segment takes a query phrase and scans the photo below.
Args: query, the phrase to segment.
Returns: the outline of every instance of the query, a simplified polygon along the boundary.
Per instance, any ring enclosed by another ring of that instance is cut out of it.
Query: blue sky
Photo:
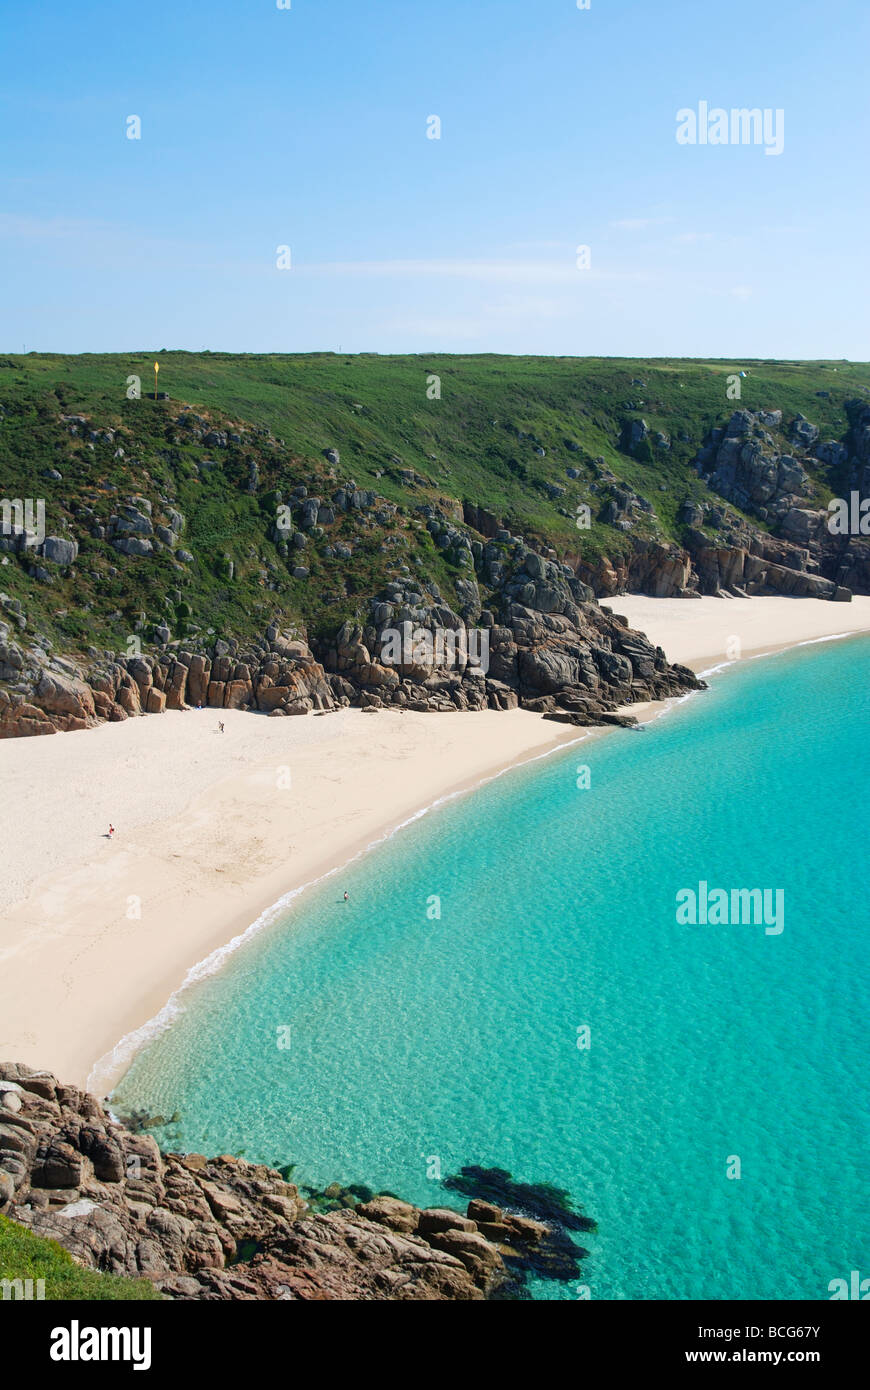
[[[166,0],[128,7],[113,0],[14,6],[7,0],[0,22],[5,65],[0,104],[0,255],[5,270],[0,351],[100,351],[173,347],[238,351],[459,352],[867,358],[870,125],[866,74],[870,13],[866,0],[728,0],[593,0],[585,11],[572,0],[296,0],[284,11],[272,0]],[[760,145],[678,145],[676,112],[709,106],[783,109],[784,151],[770,157]],[[277,269],[277,247],[291,247],[292,269]],[[141,118],[141,140],[127,139],[127,117]],[[441,139],[427,139],[427,119],[441,119]],[[590,269],[576,265],[579,245],[590,247]]]

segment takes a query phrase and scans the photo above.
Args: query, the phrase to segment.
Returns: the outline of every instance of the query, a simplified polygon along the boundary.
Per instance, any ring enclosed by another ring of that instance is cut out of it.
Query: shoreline
[[[369,853],[387,843],[404,829],[449,802],[473,792],[511,772],[532,764],[610,730],[598,727],[579,729],[574,726],[562,726],[565,732],[543,750],[512,760],[477,778],[448,789],[398,822],[387,822],[375,835],[343,849],[344,858],[336,865],[331,854],[309,880],[292,886],[262,910],[252,922],[246,917],[238,919],[239,930],[226,940],[226,926],[219,931],[220,941],[206,957],[196,961],[164,1004],[138,1028],[124,1035],[112,1049],[95,1060],[86,1080],[85,1090],[106,1095],[119,1082],[138,1052],[170,1024],[181,1004],[179,997],[188,990],[218,971],[227,960],[287,912],[294,900],[310,889],[343,872]],[[666,702],[650,702],[649,709],[662,707]]]
[[[190,741],[212,740],[204,760],[212,776],[192,794],[176,795],[171,818],[160,820],[159,781],[146,797],[151,816],[139,822],[111,812],[118,831],[111,845],[104,834],[109,810],[95,824],[64,827],[82,858],[55,853],[55,863],[17,902],[0,913],[0,1056],[43,1067],[84,1088],[93,1076],[104,1089],[129,1066],[129,1057],[109,1070],[111,1055],[168,1009],[180,991],[202,975],[212,957],[223,955],[275,919],[293,897],[355,859],[440,803],[534,759],[581,741],[597,731],[553,724],[528,711],[479,711],[466,717],[403,712],[346,710],[317,719],[276,721],[248,713],[219,710],[169,714],[41,740],[22,739],[0,744],[0,756],[17,764],[18,788],[31,802],[28,825],[18,827],[21,854],[33,846],[34,805],[45,801],[30,772],[36,755],[50,768],[61,745],[66,772],[81,795],[91,777],[95,753],[116,770],[132,738],[154,757],[190,754]],[[243,768],[216,776],[215,758],[225,750]],[[291,770],[288,805],[279,804],[275,780]],[[218,718],[226,722],[226,736],[217,734]],[[328,764],[340,757],[338,773]]]
[[[21,857],[20,900],[0,914],[0,1056],[50,1069],[72,1083],[107,1093],[145,1042],[172,1020],[180,995],[286,912],[293,900],[437,807],[515,769],[610,730],[553,725],[528,711],[468,713],[465,718],[384,711],[373,717],[349,710],[317,719],[278,721],[232,711],[192,711],[183,724],[178,713],[39,740],[4,741],[0,749],[11,804],[20,812],[7,854]],[[839,606],[811,600],[655,600],[632,594],[606,604],[665,648],[669,659],[712,673],[742,659],[870,631],[870,597]],[[291,792],[302,782],[302,794],[279,806],[275,778],[289,770],[279,759],[292,759]],[[678,701],[659,701],[626,707],[642,724],[658,718]],[[114,812],[100,772],[119,779],[126,802],[125,813]],[[722,644],[723,633],[741,635],[741,658],[729,658]],[[111,846],[100,830],[112,815],[119,832]],[[63,813],[55,816],[51,798],[63,797]],[[226,721],[227,735],[217,734],[217,714]],[[242,765],[228,775],[226,760]]]
[[[694,672],[712,671],[741,660],[772,654],[808,643],[847,637],[870,631],[870,596],[856,595],[849,604],[813,599],[794,599],[786,597],[655,599],[632,593],[603,601],[603,605],[628,619],[630,627],[644,631],[651,641],[664,647],[669,661],[689,666]]]

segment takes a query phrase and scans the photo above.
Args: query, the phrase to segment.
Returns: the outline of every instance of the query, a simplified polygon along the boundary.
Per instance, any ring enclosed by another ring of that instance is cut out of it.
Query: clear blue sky
[[[0,103],[0,253],[4,274],[0,350],[87,351],[170,348],[284,351],[318,350],[868,358],[869,130],[867,64],[870,12],[867,0],[592,0],[588,12],[571,0],[293,0],[289,11],[270,0],[160,0],[132,7],[112,0],[5,2],[0,18],[4,73]],[[675,139],[677,110],[719,106],[784,109],[784,151],[771,157],[759,146],[680,146]],[[275,267],[279,245],[291,246],[292,270]],[[142,118],[142,140],[125,138],[130,115]],[[577,269],[576,247],[591,247],[591,270]],[[442,119],[442,139],[425,138],[430,115]]]

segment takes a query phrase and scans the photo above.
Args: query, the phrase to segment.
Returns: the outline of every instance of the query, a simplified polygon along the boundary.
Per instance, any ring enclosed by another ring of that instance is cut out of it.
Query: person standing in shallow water
[[[346,902],[349,900],[349,896],[347,891],[345,889],[344,896],[344,901]]]

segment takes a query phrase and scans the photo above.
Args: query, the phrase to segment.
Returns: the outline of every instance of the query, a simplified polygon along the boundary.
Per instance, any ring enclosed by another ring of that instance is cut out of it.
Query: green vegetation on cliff
[[[154,1301],[162,1297],[150,1282],[144,1279],[129,1279],[84,1268],[75,1262],[70,1254],[55,1241],[38,1236],[0,1214],[0,1282],[4,1290],[0,1297],[7,1301],[22,1298],[30,1291],[35,1299],[40,1291],[46,1301]],[[5,1281],[10,1281],[7,1294]],[[32,1281],[32,1290],[28,1286],[28,1281]],[[20,1280],[21,1290],[15,1285]]]
[[[403,565],[454,604],[467,557],[438,543],[418,509],[425,504],[460,526],[465,503],[574,565],[625,558],[640,539],[680,545],[686,530],[679,513],[685,501],[723,505],[692,464],[710,429],[724,426],[735,409],[782,411],[778,448],[788,450],[787,424],[800,414],[818,426],[820,440],[843,440],[850,429],[844,402],[869,396],[870,365],[848,363],[652,361],[441,356],[407,357],[160,352],[67,357],[38,354],[0,358],[0,498],[45,499],[45,534],[77,542],[74,565],[4,553],[0,589],[27,614],[27,630],[46,634],[59,651],[82,655],[89,646],[122,651],[130,635],[165,625],[174,638],[208,641],[215,635],[250,636],[274,617],[322,636],[363,611],[369,599]],[[294,540],[275,531],[278,508],[300,484],[325,501],[349,480],[388,503],[336,510],[334,520]],[[809,477],[805,505],[821,507],[846,480],[835,465],[801,458]],[[150,503],[151,531],[139,554],[136,528],[116,530],[118,508],[135,496]],[[616,485],[649,504],[620,522],[603,506]],[[728,397],[728,379],[742,369],[740,401]],[[152,400],[154,360],[160,361],[159,387],[169,399]],[[577,529],[577,508],[590,506],[591,529]],[[142,398],[127,399],[128,380],[141,379]],[[642,437],[629,447],[631,424],[643,420]],[[133,553],[119,553],[118,536],[133,538]],[[183,519],[163,543],[173,511]]]

